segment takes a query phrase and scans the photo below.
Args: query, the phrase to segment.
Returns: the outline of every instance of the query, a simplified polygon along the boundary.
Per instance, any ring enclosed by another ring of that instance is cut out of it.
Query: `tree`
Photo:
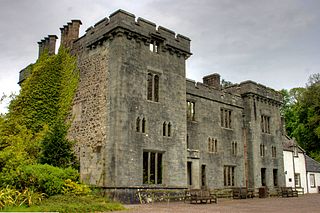
[[[285,118],[286,125],[286,129],[289,136],[295,137],[300,146],[301,146],[306,150],[307,154],[311,156],[316,159],[320,160],[320,74],[318,73],[310,76],[307,84],[305,88],[294,88],[289,91],[283,90],[281,91],[284,96],[284,105],[282,109],[282,114]]]

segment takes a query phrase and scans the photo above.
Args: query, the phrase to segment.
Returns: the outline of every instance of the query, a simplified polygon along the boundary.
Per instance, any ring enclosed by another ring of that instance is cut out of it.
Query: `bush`
[[[90,193],[91,192],[90,188],[86,185],[84,184],[80,184],[73,181],[69,179],[66,179],[63,188],[63,194],[83,195],[86,195]]]
[[[72,181],[79,181],[79,174],[77,170],[70,168],[64,169],[48,165],[34,164],[36,165],[29,165],[20,167],[12,178],[14,181],[14,186],[18,189],[30,188],[35,191],[39,192],[43,192],[49,196],[62,193],[63,187],[65,183],[65,180],[69,179]],[[12,183],[13,181],[9,181]]]

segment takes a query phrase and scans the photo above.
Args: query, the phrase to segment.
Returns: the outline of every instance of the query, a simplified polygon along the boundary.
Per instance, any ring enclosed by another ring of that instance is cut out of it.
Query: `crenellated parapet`
[[[238,84],[237,84],[230,86],[223,90],[234,93],[236,93],[244,97],[254,98],[255,99],[262,102],[269,103],[273,105],[279,106],[283,103],[283,98],[281,94],[273,89],[265,86],[265,85],[260,84],[253,81],[245,81]]]
[[[59,38],[55,35],[48,35],[48,37],[46,37],[39,42],[38,41],[39,49],[39,57],[45,52],[47,51],[49,55],[53,55],[55,54],[55,50],[56,40]]]
[[[204,83],[198,82],[192,81],[194,80],[187,79],[186,82],[186,93],[192,95],[193,97],[197,97],[228,105],[239,108],[243,108],[243,102],[242,98],[239,94],[235,94],[222,90],[211,87],[211,86]]]
[[[190,48],[190,39],[182,35],[178,34],[168,29],[161,26],[157,27],[155,23],[149,21],[142,18],[135,19],[135,15],[132,14],[123,10],[118,10],[110,15],[109,18],[105,18],[86,30],[86,34],[77,40],[76,43],[80,42],[84,47],[90,49],[94,48],[98,45],[102,44],[105,40],[111,40],[117,36],[125,36],[129,39],[133,39],[146,45],[149,45],[153,42],[157,42],[159,44],[159,48],[161,52],[169,52],[172,54],[176,54],[179,56],[183,56],[186,58],[191,55]]]

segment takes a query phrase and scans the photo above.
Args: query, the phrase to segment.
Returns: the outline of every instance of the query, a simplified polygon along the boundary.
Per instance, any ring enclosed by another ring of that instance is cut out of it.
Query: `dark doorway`
[[[262,186],[266,186],[266,168],[261,168],[261,184]]]
[[[187,181],[189,186],[193,185],[192,184],[192,162],[187,162]]]

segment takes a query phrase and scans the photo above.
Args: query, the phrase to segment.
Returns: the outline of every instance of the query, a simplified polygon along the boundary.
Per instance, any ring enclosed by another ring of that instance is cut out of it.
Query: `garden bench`
[[[195,202],[196,204],[201,203],[213,203],[211,202],[217,203],[217,199],[215,195],[210,193],[210,191],[205,189],[193,189],[189,191],[190,195],[190,203],[191,203]]]
[[[298,191],[294,189],[291,187],[281,187],[281,196],[284,197],[298,197]]]

